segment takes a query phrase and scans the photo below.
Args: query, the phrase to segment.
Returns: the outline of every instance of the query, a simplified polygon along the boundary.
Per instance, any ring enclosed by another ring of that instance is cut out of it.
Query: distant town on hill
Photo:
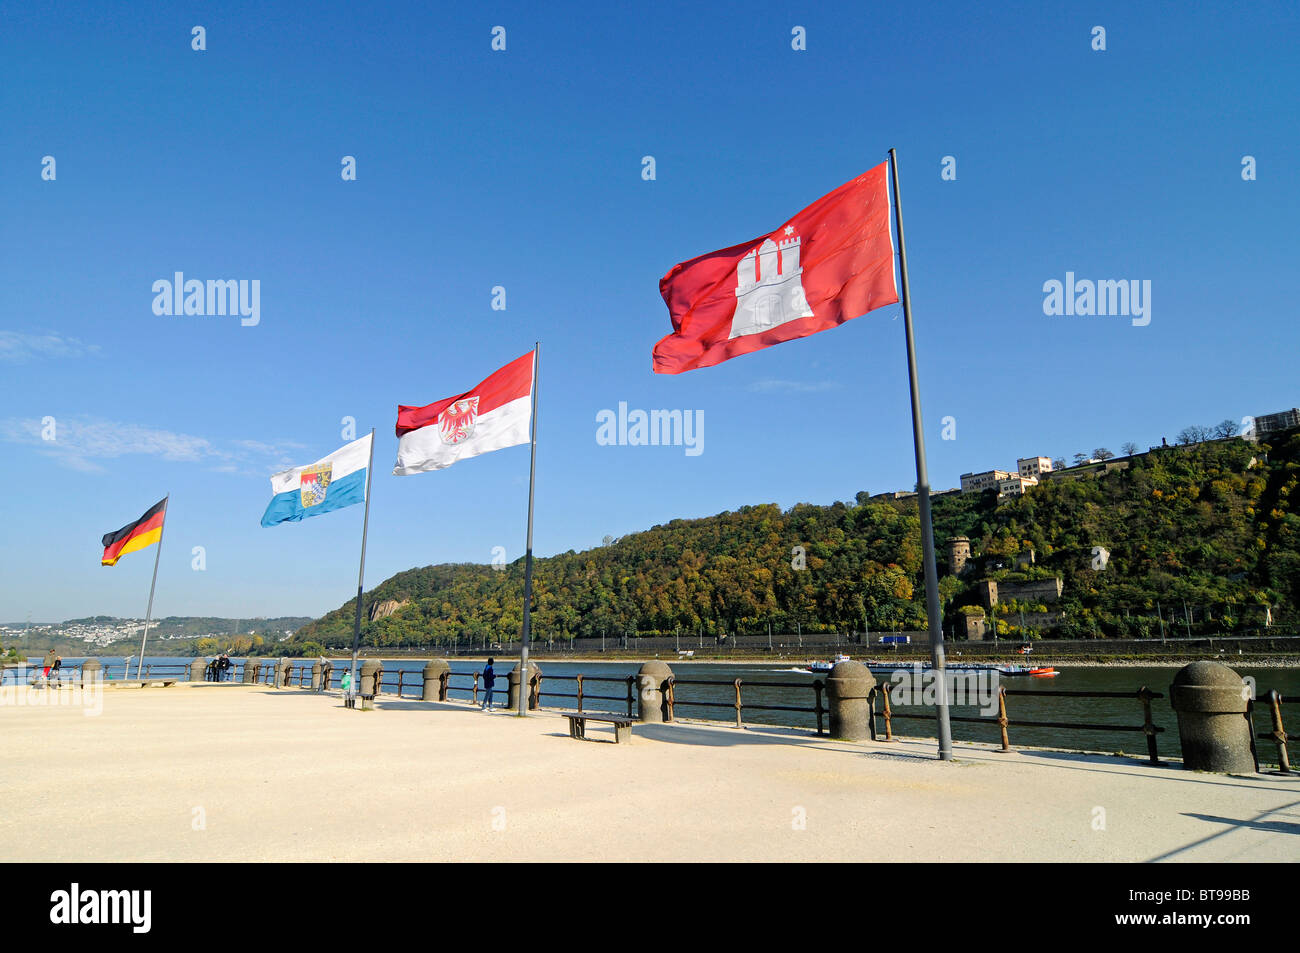
[[[15,647],[19,652],[54,649],[63,654],[113,654],[139,651],[139,641],[143,633],[144,619],[96,616],[55,623],[0,623],[0,645]],[[148,654],[169,655],[190,655],[198,652],[197,643],[205,640],[212,645],[206,649],[213,652],[218,643],[227,644],[240,637],[260,647],[285,640],[304,625],[314,620],[309,617],[288,617],[231,619],[215,617],[168,617],[151,621]]]

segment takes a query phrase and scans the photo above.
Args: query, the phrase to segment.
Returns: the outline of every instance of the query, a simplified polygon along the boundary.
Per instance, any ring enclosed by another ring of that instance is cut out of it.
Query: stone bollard
[[[254,684],[258,681],[261,659],[255,658],[247,658],[242,673],[241,682],[245,684]]]
[[[829,737],[833,739],[855,741],[868,739],[870,735],[870,708],[869,693],[877,685],[869,669],[862,662],[844,661],[834,665],[826,682],[829,717]]]
[[[273,687],[277,688],[287,687],[292,666],[289,660],[282,657],[274,662],[273,669]]]
[[[654,660],[643,664],[637,673],[638,689],[638,717],[640,721],[654,723],[671,722],[672,714],[667,705],[667,699],[664,689],[667,682],[673,675],[671,668],[665,662]]]
[[[208,665],[211,663],[201,658],[196,658],[190,663],[189,670],[189,680],[192,682],[201,682],[206,680],[206,673]]]
[[[1248,774],[1256,771],[1252,748],[1252,727],[1246,716],[1248,708],[1248,689],[1237,672],[1217,662],[1197,661],[1179,669],[1170,687],[1170,703],[1177,716],[1181,749],[1185,768],[1200,771],[1234,774]]]
[[[377,659],[367,659],[360,665],[359,686],[359,692],[362,710],[373,710],[374,704],[374,697],[378,694],[382,680],[383,668],[382,661]]]
[[[450,672],[450,666],[448,661],[440,659],[428,661],[423,670],[423,682],[422,701],[446,701],[447,680],[445,676]]]
[[[310,685],[311,691],[316,692],[321,691],[322,683],[322,661],[318,659],[311,665],[311,678]]]
[[[327,691],[331,688],[333,663],[329,660],[323,660],[319,662],[320,668],[320,679],[317,691]]]
[[[80,686],[84,688],[87,682],[94,683],[98,682],[102,680],[102,664],[98,658],[88,658],[81,664]]]
[[[540,667],[530,660],[528,664],[528,680],[530,688],[528,694],[528,710],[536,710],[539,706],[539,692],[538,688],[541,671]],[[518,707],[519,673],[519,667],[518,662],[508,675],[507,710],[517,711]]]

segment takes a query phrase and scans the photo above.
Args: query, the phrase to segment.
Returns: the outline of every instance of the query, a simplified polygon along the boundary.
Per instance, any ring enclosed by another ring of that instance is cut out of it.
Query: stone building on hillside
[[[1293,409],[1255,417],[1253,430],[1256,437],[1279,431],[1300,427],[1300,408],[1291,408]]]
[[[952,575],[961,575],[967,568],[967,564],[971,556],[971,549],[970,538],[963,536],[949,538],[948,542],[949,570]]]
[[[1063,593],[1063,581],[1059,576],[1046,579],[1015,582],[1005,581],[1001,583],[990,579],[983,580],[977,583],[977,592],[981,603],[986,609],[990,609],[1002,599],[1015,599],[1020,601],[1050,603],[1058,601]]]

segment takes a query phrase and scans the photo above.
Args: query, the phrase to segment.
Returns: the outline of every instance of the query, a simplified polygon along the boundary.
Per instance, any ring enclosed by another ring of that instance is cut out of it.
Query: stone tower
[[[966,564],[971,555],[970,538],[963,536],[948,539],[950,573],[954,575],[960,575],[966,568]]]

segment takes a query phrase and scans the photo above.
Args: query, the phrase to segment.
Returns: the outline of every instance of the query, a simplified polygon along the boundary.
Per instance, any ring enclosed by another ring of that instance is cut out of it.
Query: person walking
[[[61,669],[62,661],[61,656],[56,656],[52,668],[47,673],[47,679],[52,672],[54,680],[61,685]]]
[[[51,648],[45,655],[43,663],[43,677],[48,682],[51,671],[54,666],[57,657],[55,651]]]
[[[494,665],[494,658],[490,657],[482,673],[484,692],[484,700],[480,710],[488,711],[492,711],[492,703],[493,689],[495,680]]]

